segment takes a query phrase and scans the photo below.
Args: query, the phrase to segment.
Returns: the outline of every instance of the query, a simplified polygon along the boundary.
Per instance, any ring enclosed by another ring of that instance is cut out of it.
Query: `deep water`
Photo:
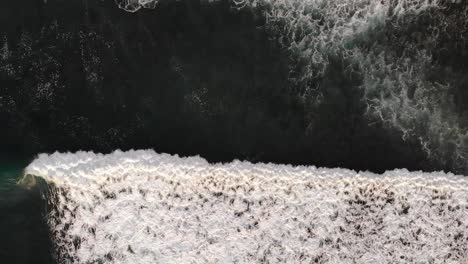
[[[115,149],[130,149],[153,148],[161,152],[174,153],[181,155],[200,155],[211,161],[243,160],[339,167],[380,172],[395,168],[407,168],[411,170],[452,170],[451,164],[428,158],[417,137],[402,138],[402,132],[366,116],[366,102],[363,98],[364,90],[357,88],[364,82],[361,75],[347,73],[342,60],[331,58],[325,77],[310,84],[320,86],[324,101],[317,105],[304,99],[300,86],[290,78],[298,66],[293,63],[294,58],[266,32],[263,8],[234,10],[230,1],[217,1],[209,5],[196,1],[161,1],[157,9],[128,13],[116,7],[113,1],[40,1],[24,0],[9,3],[0,10],[0,30],[3,34],[3,59],[0,74],[0,116],[5,126],[0,132],[0,149],[7,153],[34,155],[41,152],[87,150],[109,152]]]
[[[43,264],[52,263],[51,244],[49,233],[49,229],[46,224],[45,213],[45,200],[41,198],[40,190],[36,188],[26,188],[15,184],[21,179],[24,167],[32,160],[22,157],[10,157],[0,156],[0,262],[4,263],[33,264]]]

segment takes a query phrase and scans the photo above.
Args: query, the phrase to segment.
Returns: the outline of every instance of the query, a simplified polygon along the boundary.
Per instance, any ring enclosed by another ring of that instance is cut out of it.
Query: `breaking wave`
[[[255,164],[237,161],[223,164],[210,164],[200,157],[182,158],[147,150],[125,152],[117,151],[107,155],[84,152],[46,155],[42,154],[25,169],[27,177],[36,176],[47,182],[46,195],[49,206],[47,217],[60,263],[307,263],[312,262],[349,263],[445,262],[464,263],[468,261],[468,179],[453,174],[412,172],[405,170],[388,171],[382,175],[351,170],[268,164]]]

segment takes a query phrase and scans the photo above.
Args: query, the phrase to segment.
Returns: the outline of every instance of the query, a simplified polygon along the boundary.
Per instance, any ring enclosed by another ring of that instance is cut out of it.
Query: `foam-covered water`
[[[345,70],[349,74],[358,73],[363,80],[359,87],[364,94],[363,99],[367,104],[367,112],[370,118],[384,123],[387,127],[401,132],[404,139],[417,139],[428,157],[458,171],[465,171],[468,166],[468,132],[464,124],[466,116],[457,112],[454,97],[460,87],[458,76],[463,76],[466,71],[439,64],[436,57],[440,57],[448,43],[459,49],[467,49],[465,37],[468,32],[468,6],[459,4],[463,1],[425,0],[406,0],[386,1],[352,0],[327,1],[317,0],[305,1],[301,0],[244,0],[251,6],[268,5],[266,28],[275,39],[291,52],[297,64],[292,70],[291,78],[302,87],[303,96],[317,105],[325,100],[320,82],[323,78],[328,79],[326,73],[330,70],[332,61],[339,61],[346,64]],[[443,11],[451,9],[459,9],[457,14],[451,14]],[[447,72],[450,77],[433,77],[443,75]]]
[[[324,100],[318,80],[331,77],[326,75],[332,61],[338,60],[347,65],[345,70],[350,74],[358,72],[362,79],[360,88],[364,93],[363,100],[367,101],[367,112],[370,118],[384,123],[387,127],[400,131],[405,140],[409,138],[418,140],[429,158],[440,162],[461,172],[467,168],[468,136],[464,114],[457,113],[454,99],[460,86],[458,76],[466,75],[466,70],[440,64],[440,55],[447,49],[467,49],[465,37],[468,32],[468,6],[459,4],[463,1],[425,0],[406,0],[386,1],[352,0],[327,1],[317,0],[306,1],[300,0],[244,0],[255,7],[259,4],[269,6],[266,27],[276,40],[280,41],[295,57],[301,67],[294,69],[293,79],[303,86],[304,96],[318,104]],[[445,11],[457,9],[458,11],[455,15]],[[433,77],[444,76],[446,71],[450,77]],[[319,85],[310,85],[315,82]]]
[[[406,170],[389,171],[381,175],[351,170],[253,163],[236,161],[224,164],[210,164],[200,157],[182,158],[147,150],[125,152],[117,151],[107,155],[84,152],[46,155],[42,154],[26,168],[25,174],[43,178],[49,186],[46,196],[49,202],[48,220],[60,263],[311,263],[466,263],[468,259],[468,179],[454,174],[410,172]]]

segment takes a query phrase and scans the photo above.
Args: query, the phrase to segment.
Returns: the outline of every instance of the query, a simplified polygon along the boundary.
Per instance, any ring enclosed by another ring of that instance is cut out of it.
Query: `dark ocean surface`
[[[1,156],[0,161],[0,246],[0,258],[2,263],[53,263],[51,255],[51,243],[45,217],[45,202],[42,198],[37,188],[30,189],[18,186],[17,183],[21,178],[24,167],[32,160],[26,158]]]
[[[417,135],[403,139],[401,130],[366,114],[368,101],[364,98],[365,90],[361,88],[365,77],[358,72],[348,72],[344,55],[328,55],[329,64],[323,76],[302,81],[297,81],[304,72],[304,58],[298,58],[292,49],[286,49],[267,28],[264,14],[266,7],[234,9],[230,1],[216,1],[211,4],[195,1],[161,1],[157,9],[143,9],[133,14],[117,8],[113,1],[47,1],[23,0],[9,3],[0,12],[2,42],[4,58],[0,72],[0,116],[4,126],[0,133],[0,149],[4,152],[32,156],[41,152],[88,150],[107,152],[117,149],[153,148],[163,152],[185,155],[200,155],[211,161],[229,161],[235,158],[257,161],[339,167],[380,172],[393,168],[433,170],[451,170],[454,166],[449,159],[429,159],[423,149]],[[442,82],[467,70],[465,49],[447,47],[449,54],[441,54],[441,63],[448,72],[433,77]],[[430,11],[425,11],[417,21],[404,22],[407,28],[383,28],[387,37],[401,38],[401,42],[415,42],[403,34],[413,36],[419,29],[422,40]],[[369,33],[370,43],[383,42],[390,55],[396,47],[375,33]],[[454,90],[465,87],[467,78],[460,76]],[[456,99],[466,98],[465,90],[459,90]],[[364,50],[367,44],[360,44]]]
[[[20,0],[7,2],[0,9],[0,183],[0,263],[52,263],[51,244],[45,218],[45,202],[38,189],[16,184],[25,166],[41,153],[87,150],[106,154],[114,150],[147,149],[183,156],[199,155],[211,162],[227,162],[236,159],[251,161],[345,168],[379,173],[397,168],[427,171],[444,171],[467,175],[468,169],[468,1],[439,1],[437,5],[422,8],[415,4],[414,11],[398,11],[409,4],[403,1],[381,1],[386,11],[370,15],[365,25],[348,25],[357,11],[333,11],[332,4],[315,9],[311,7],[295,10],[302,2],[293,0],[291,6],[276,4],[282,1],[259,1],[259,5],[240,8],[231,1],[162,0],[152,9],[143,9],[133,13],[120,9],[113,0]],[[284,16],[274,16],[276,10],[284,12]]]

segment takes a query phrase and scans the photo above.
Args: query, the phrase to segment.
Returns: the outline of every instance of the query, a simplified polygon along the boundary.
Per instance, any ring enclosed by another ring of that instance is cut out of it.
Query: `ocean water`
[[[0,237],[0,258],[2,263],[55,263],[52,258],[52,245],[50,240],[49,229],[46,223],[44,201],[41,196],[38,189],[20,186],[16,183],[22,178],[24,168],[32,159],[15,157],[0,157]]]
[[[0,263],[309,263],[467,263],[468,223],[466,178],[468,173],[468,2],[464,0],[145,0],[25,0],[8,2],[0,8],[0,234]],[[218,189],[236,188],[233,192]]]
[[[436,0],[396,1],[341,0],[337,1],[268,0],[244,1],[116,1],[42,1],[24,0],[5,5],[0,14],[1,79],[0,114],[4,127],[0,132],[0,148],[3,152],[33,156],[43,152],[88,150],[107,153],[117,150],[154,148],[158,151],[186,156],[200,155],[212,162],[227,162],[237,158],[252,161],[338,167],[379,172],[395,168],[430,171],[441,170],[466,174],[467,66],[467,1]]]

